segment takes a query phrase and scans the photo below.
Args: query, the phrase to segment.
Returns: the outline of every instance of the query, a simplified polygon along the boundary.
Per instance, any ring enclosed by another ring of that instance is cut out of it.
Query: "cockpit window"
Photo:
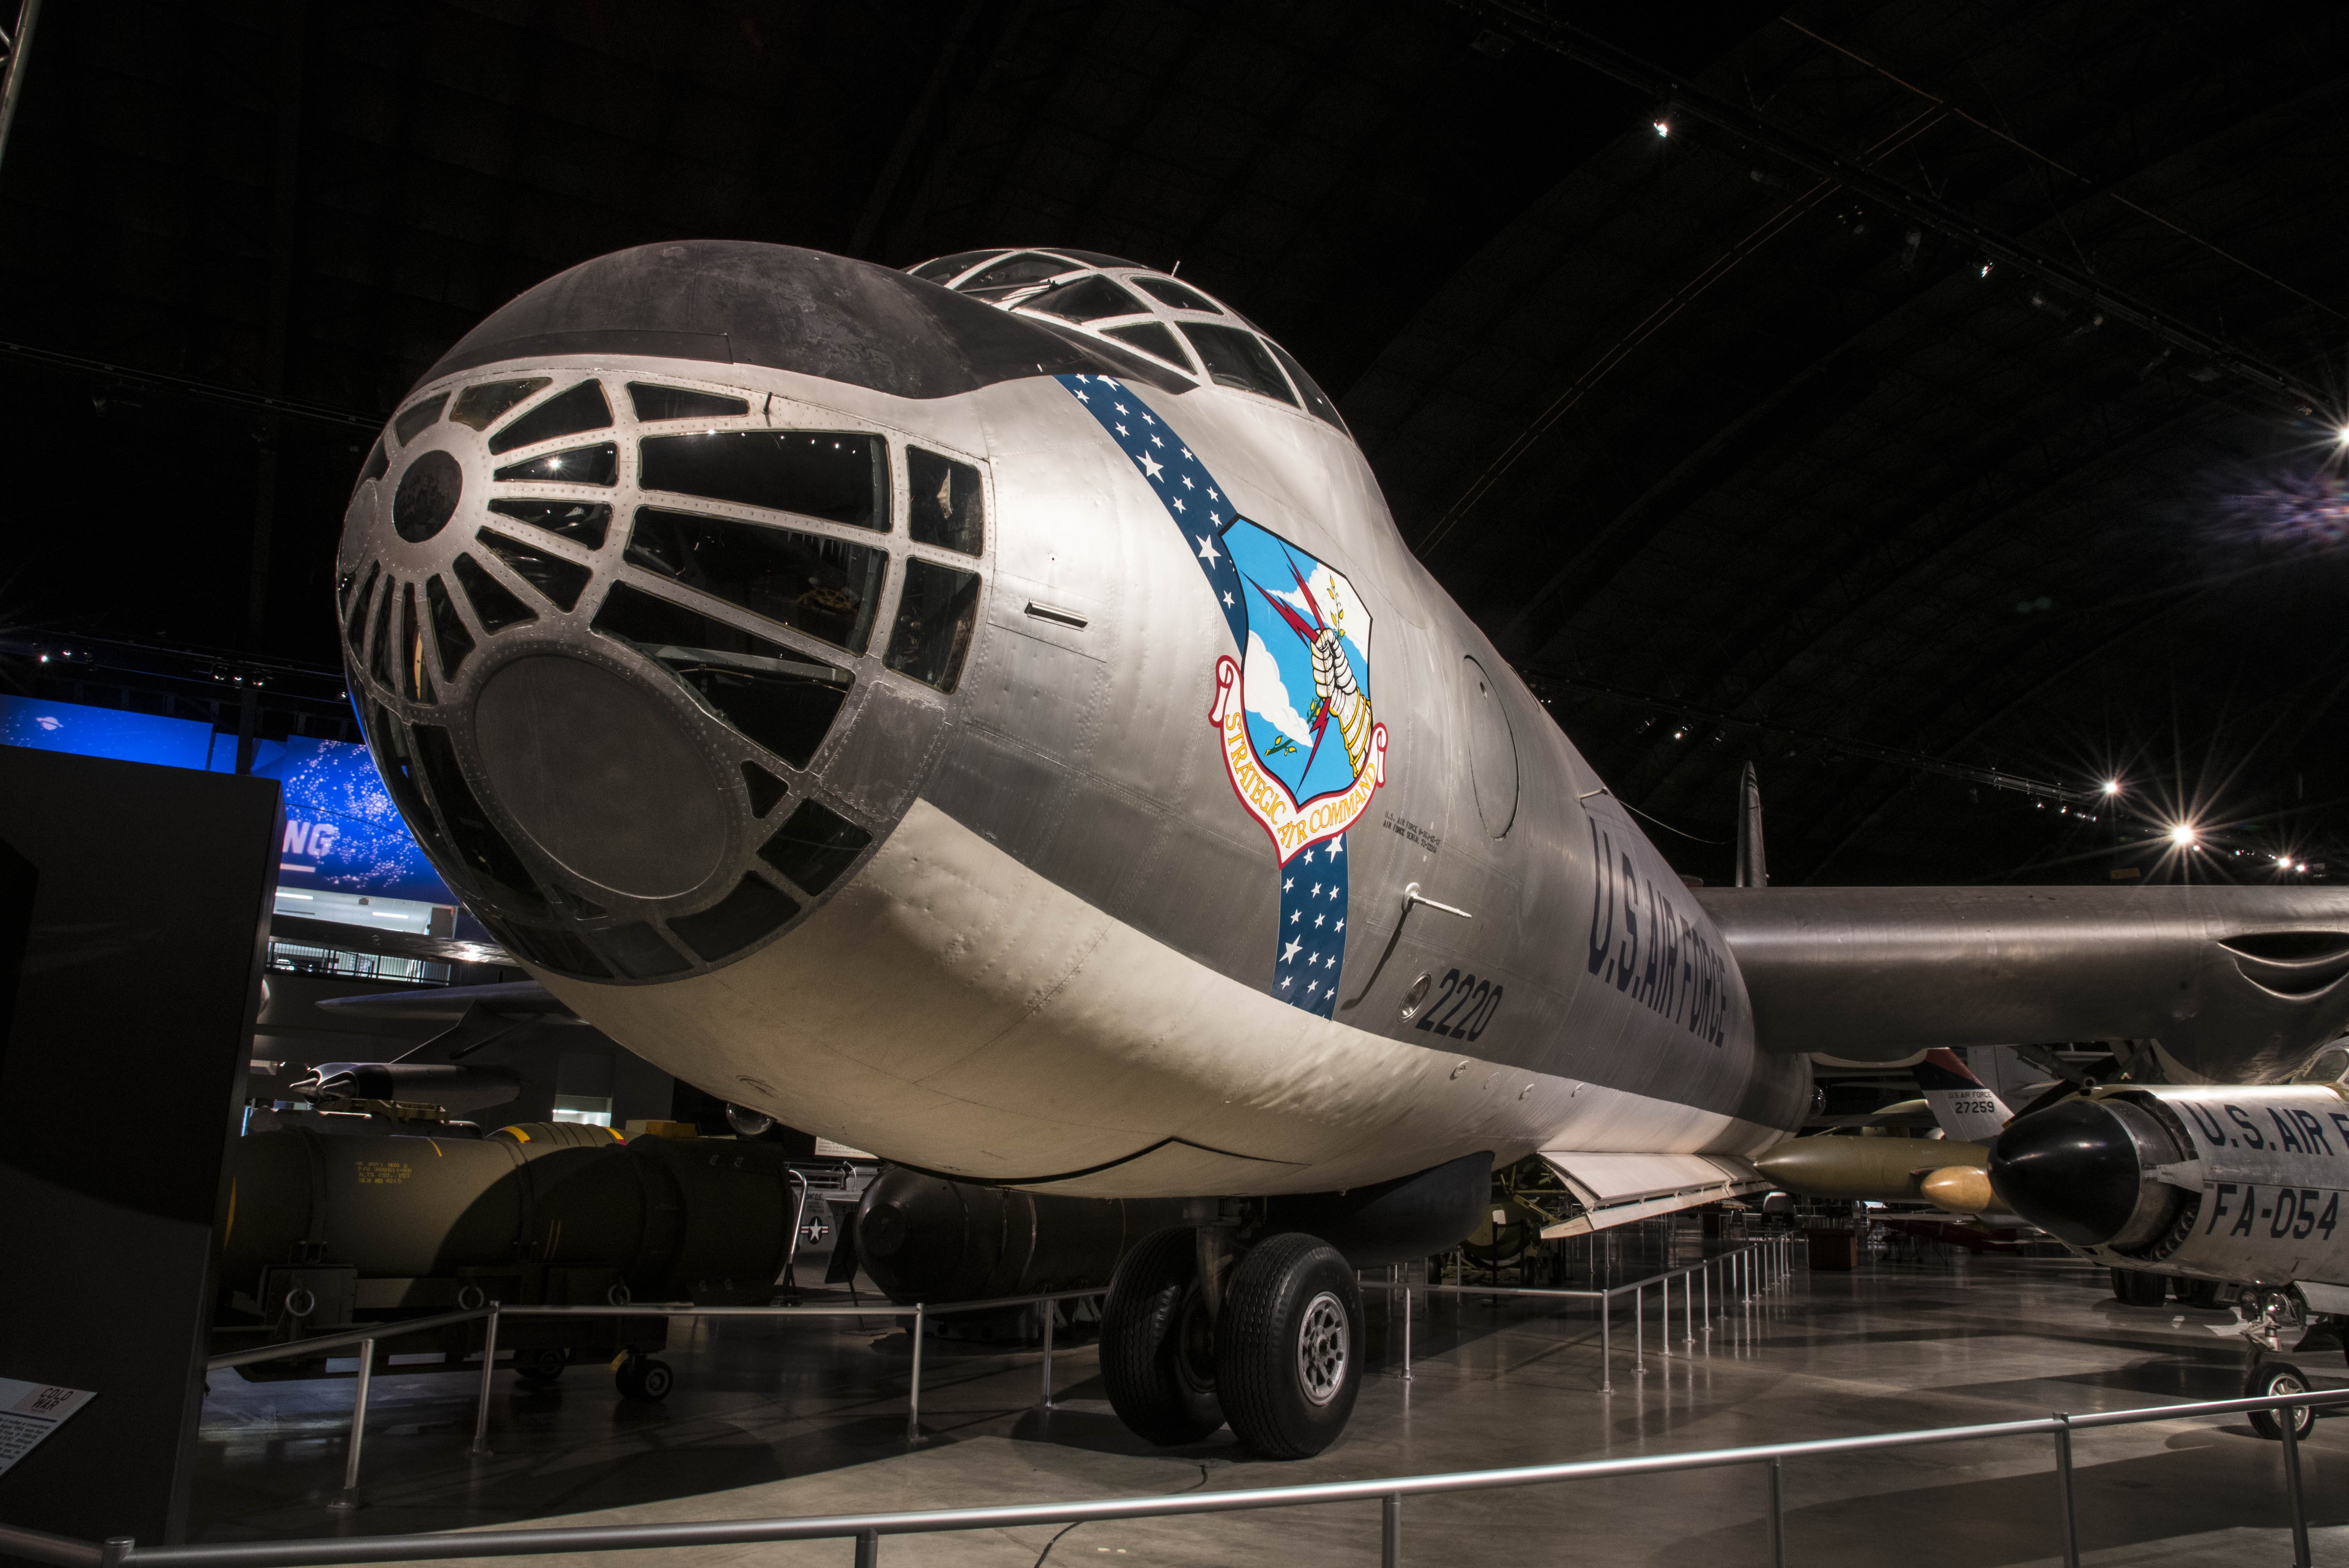
[[[737,430],[644,438],[640,443],[641,483],[646,488],[803,514],[850,526],[886,532],[890,526],[886,447],[881,437],[856,432]]]
[[[1346,428],[1332,402],[1296,358],[1268,338],[1265,343],[1288,374],[1310,411],[1342,431]]]
[[[647,422],[688,418],[735,417],[747,414],[750,408],[745,399],[681,387],[631,382],[627,387],[638,420]]]
[[[950,693],[955,687],[974,631],[979,579],[977,574],[919,558],[906,561],[897,612],[885,661],[887,667]]]
[[[979,250],[957,253],[935,259],[913,269],[911,275],[928,281],[943,284],[956,275],[988,257],[1001,253],[1000,250]]]
[[[1028,285],[1079,269],[1080,263],[1038,253],[1027,252],[1015,254],[993,264],[955,286],[957,292],[970,294]]]
[[[1102,328],[1105,335],[1140,349],[1193,374],[1197,373],[1166,325],[1155,322]]]
[[[1225,314],[1222,308],[1201,294],[1172,278],[1151,276],[1138,276],[1129,280],[1135,285],[1170,307],[1219,315]]]
[[[1180,328],[1196,351],[1215,383],[1257,393],[1295,406],[1298,400],[1261,339],[1237,328],[1205,324],[1183,323]]]
[[[718,517],[645,507],[636,511],[625,561],[857,654],[865,652],[887,561],[886,551],[826,536]]]
[[[1107,317],[1147,314],[1147,308],[1137,297],[1097,273],[1019,302],[1019,308],[1049,314],[1073,322],[1083,323]]]
[[[1055,253],[1092,266],[1107,268],[1111,267],[1128,268],[1139,266],[1138,263],[1102,253],[1063,248]]]
[[[613,585],[592,624],[594,630],[629,643],[664,666],[714,714],[795,768],[806,768],[844,700],[854,678],[849,672],[621,583]]]

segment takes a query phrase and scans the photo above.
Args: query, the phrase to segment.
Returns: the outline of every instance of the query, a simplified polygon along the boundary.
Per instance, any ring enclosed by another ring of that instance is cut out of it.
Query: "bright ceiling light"
[[[2179,823],[2171,828],[2168,835],[2173,843],[2181,848],[2193,847],[2197,841],[2197,831],[2190,824]]]
[[[1660,138],[1669,137],[1670,133],[1670,126],[1668,120],[1659,119],[1652,122],[1653,128]],[[2349,431],[2344,431],[2343,438],[2345,442],[2349,442]]]
[[[2116,778],[2105,781],[2102,787],[2104,794],[2107,796],[2116,795],[2120,791],[2121,784]]]

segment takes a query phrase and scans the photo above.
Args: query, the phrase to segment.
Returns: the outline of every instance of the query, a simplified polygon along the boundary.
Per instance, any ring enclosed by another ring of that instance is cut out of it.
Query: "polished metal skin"
[[[549,280],[490,317],[425,377],[371,457],[347,514],[336,582],[353,689],[388,783],[434,863],[548,988],[631,1050],[747,1108],[938,1174],[1096,1197],[1334,1193],[1480,1155],[1752,1156],[1800,1123],[1813,1048],[1866,1049],[1930,1024],[1948,1044],[2041,1037],[2014,1020],[2063,1019],[2058,1037],[2257,1029],[2261,1042],[2226,1059],[2279,1067],[2332,1002],[2238,997],[2213,975],[2179,1019],[2174,964],[2199,939],[2123,921],[2064,961],[1971,962],[1964,941],[1910,941],[1953,908],[2035,940],[2028,890],[1691,892],[1483,636],[1404,548],[1363,456],[1304,371],[1221,304],[1148,268],[1068,253],[972,253],[902,273],[787,247],[701,241],[617,253]],[[2220,936],[2323,924],[2326,897],[2248,896]],[[1689,1178],[1672,1167],[1632,1185],[1677,1192]],[[1763,1028],[1741,969],[1762,976]]]
[[[2349,889],[2313,886],[2210,886],[1705,889],[1695,895],[1726,937],[1751,997],[1764,1048],[1893,1060],[1923,1047],[2079,1039],[2155,1038],[2188,1072],[2220,1082],[2273,1082],[2290,1076],[2349,1022]]]
[[[2234,1087],[2119,1086],[2019,1119],[2002,1136],[1988,1168],[1998,1195],[2013,1212],[2079,1248],[2085,1256],[2116,1267],[2227,1282],[2277,1286],[2303,1282],[2349,1286],[2349,1226],[2344,1226],[2342,1199],[2349,1188],[2349,1104],[2339,1083]]]

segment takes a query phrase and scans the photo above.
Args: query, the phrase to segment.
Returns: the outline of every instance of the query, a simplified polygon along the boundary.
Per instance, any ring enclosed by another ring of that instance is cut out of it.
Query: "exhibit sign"
[[[5,1472],[96,1396],[89,1391],[0,1377],[0,1474]]]
[[[389,798],[367,748],[359,744],[293,737],[254,740],[251,774],[280,782],[286,821],[278,873],[281,888],[319,890],[451,906],[460,901],[427,862]],[[0,696],[0,744],[216,772],[234,773],[238,738],[202,722],[31,697]]]

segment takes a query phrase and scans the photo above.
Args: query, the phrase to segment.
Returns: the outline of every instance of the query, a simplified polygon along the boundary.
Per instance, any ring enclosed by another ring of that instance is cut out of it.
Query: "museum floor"
[[[499,1375],[488,1459],[467,1458],[475,1381],[450,1376],[378,1377],[365,1453],[364,1508],[347,1516],[323,1508],[340,1483],[350,1381],[247,1385],[222,1374],[207,1404],[194,1504],[196,1539],[390,1532],[541,1522],[686,1521],[1043,1501],[1409,1474],[1850,1434],[2234,1396],[2240,1374],[2239,1342],[2209,1332],[2226,1314],[2121,1306],[2099,1273],[2068,1261],[1960,1257],[1810,1275],[1713,1324],[1711,1335],[1657,1355],[1651,1309],[1646,1376],[1631,1376],[1628,1316],[1618,1316],[1615,1393],[1599,1394],[1594,1321],[1472,1297],[1419,1309],[1413,1381],[1392,1375],[1393,1337],[1372,1305],[1373,1364],[1348,1436],[1315,1460],[1282,1465],[1252,1460],[1223,1436],[1188,1449],[1153,1450],[1124,1433],[1103,1402],[1090,1346],[1060,1355],[1061,1408],[1037,1409],[1037,1357],[934,1340],[926,1346],[922,1439],[905,1440],[905,1333],[878,1318],[726,1325],[672,1339],[678,1389],[659,1407],[621,1403],[601,1367],[572,1367],[554,1392],[532,1393]],[[2035,1438],[1909,1449],[1789,1465],[1785,1477],[1788,1561],[1951,1568],[2060,1561],[2051,1451]],[[1404,1512],[1404,1558],[1422,1563],[1554,1562],[1766,1565],[1762,1473],[1742,1468],[1412,1501]],[[2108,1429],[2076,1439],[2082,1558],[2102,1564],[2290,1563],[2280,1447],[2230,1418]],[[1348,1506],[884,1540],[882,1563],[1019,1565],[1123,1557],[1134,1563],[1277,1563],[1287,1568],[1377,1562],[1377,1509]],[[2316,1562],[2349,1563],[2349,1420],[2324,1420],[2303,1448]],[[849,1562],[849,1544],[836,1542],[571,1557],[565,1568],[702,1568]],[[2339,1384],[2338,1357],[2302,1362]]]

